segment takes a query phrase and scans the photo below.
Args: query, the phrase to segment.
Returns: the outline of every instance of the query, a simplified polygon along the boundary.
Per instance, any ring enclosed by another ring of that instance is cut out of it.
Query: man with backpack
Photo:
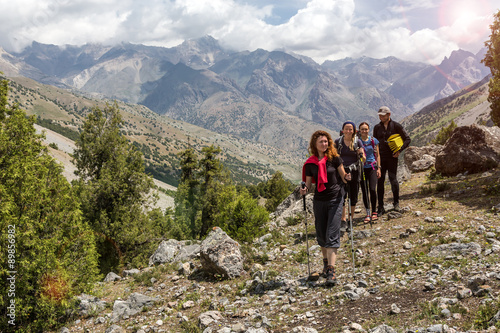
[[[411,141],[410,137],[401,125],[391,119],[391,110],[386,106],[381,106],[378,112],[380,123],[374,126],[373,133],[373,137],[379,141],[379,147],[381,167],[380,165],[381,174],[377,186],[378,208],[378,215],[385,214],[384,203],[384,190],[385,176],[388,171],[393,197],[394,210],[399,211],[399,184],[397,178],[398,157],[403,150],[408,147]]]

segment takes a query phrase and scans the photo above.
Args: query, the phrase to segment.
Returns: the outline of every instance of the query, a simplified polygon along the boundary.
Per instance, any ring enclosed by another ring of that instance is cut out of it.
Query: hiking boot
[[[323,262],[324,266],[323,270],[321,274],[321,277],[326,278],[327,274],[328,260],[327,258],[323,258]]]
[[[392,206],[394,207],[394,211],[398,212],[402,212],[401,211],[399,204],[400,203],[396,203]]]
[[[330,265],[327,266],[326,277],[326,285],[331,286],[336,284],[336,279],[335,270],[334,266]]]
[[[378,210],[377,211],[377,215],[379,215],[379,216],[384,214],[386,213],[384,208],[382,207],[384,206],[379,206]]]

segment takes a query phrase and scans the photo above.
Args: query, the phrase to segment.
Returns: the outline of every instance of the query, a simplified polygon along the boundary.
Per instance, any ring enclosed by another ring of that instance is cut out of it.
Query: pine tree
[[[284,179],[283,174],[279,170],[266,182],[266,196],[267,200],[265,205],[266,209],[270,212],[274,212],[279,204],[286,198],[290,195],[293,190],[294,186],[288,181]]]
[[[436,137],[433,141],[433,143],[442,145],[446,143],[446,141],[450,138],[453,131],[457,126],[453,120],[452,121],[449,126],[445,127],[442,127]]]
[[[82,218],[78,201],[69,184],[62,174],[62,167],[51,158],[42,143],[43,135],[37,135],[34,126],[35,117],[27,118],[24,110],[7,105],[7,81],[2,81],[0,87],[0,229],[0,242],[2,249],[0,253],[0,289],[4,292],[0,293],[0,326],[7,331],[12,328],[18,332],[27,331],[43,331],[48,329],[64,316],[72,296],[88,290],[93,282],[99,278],[97,268],[97,256],[93,232]],[[15,301],[15,326],[8,325],[7,306],[11,300]],[[11,296],[7,291],[11,289],[7,277],[15,276],[15,290]]]
[[[221,199],[226,186],[230,186],[231,182],[228,173],[224,168],[217,156],[221,151],[220,147],[216,147],[212,145],[212,146],[202,148],[203,157],[200,161],[200,172],[203,179],[200,192],[201,204],[201,221],[200,236],[202,237],[207,234],[210,228],[214,226],[214,223],[217,218],[217,214],[221,211],[221,206],[225,204]]]
[[[153,228],[152,222],[144,212],[151,200],[149,194],[152,189],[153,183],[152,178],[145,174],[142,155],[134,145],[128,143],[127,139],[119,132],[122,121],[118,106],[114,105],[108,105],[102,110],[96,107],[91,112],[84,123],[82,131],[74,152],[74,158],[77,169],[75,173],[81,177],[74,184],[81,199],[84,216],[89,222],[94,231],[100,235],[98,250],[101,255],[100,262],[102,273],[116,268],[126,262],[132,262],[136,265],[145,264],[147,257],[157,244],[150,242],[154,239],[162,236],[153,234],[158,230]]]
[[[175,230],[172,230],[172,234],[177,238],[190,238],[194,239],[198,237],[200,226],[200,221],[198,212],[199,200],[198,160],[196,153],[191,147],[179,153],[181,169],[181,178],[176,193],[175,200],[176,222]]]

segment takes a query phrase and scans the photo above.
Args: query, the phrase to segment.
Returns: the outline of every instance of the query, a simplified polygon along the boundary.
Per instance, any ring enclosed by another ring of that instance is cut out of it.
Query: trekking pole
[[[306,199],[305,195],[302,196],[303,200],[303,205],[305,220],[306,241],[307,254],[308,268],[308,278],[310,275],[310,268],[309,253],[308,242],[307,221]],[[306,183],[302,181],[301,186],[303,190],[306,186]]]
[[[347,196],[348,200],[348,208],[347,206],[349,216],[349,220],[350,226],[349,225],[350,231],[351,244],[351,248],[353,263],[353,279],[355,275],[355,260],[353,242],[353,227],[352,223],[351,204],[351,198],[349,193],[349,189],[350,187],[348,186]],[[351,173],[352,175],[352,171],[351,169]],[[349,181],[348,184],[349,186]]]
[[[372,228],[372,222],[370,204],[370,196],[367,178],[366,178],[363,166],[363,164],[360,160],[359,164],[362,175],[362,182],[360,182],[362,187],[362,191],[364,195],[363,198],[363,202],[365,206],[366,211],[369,218],[370,228]]]

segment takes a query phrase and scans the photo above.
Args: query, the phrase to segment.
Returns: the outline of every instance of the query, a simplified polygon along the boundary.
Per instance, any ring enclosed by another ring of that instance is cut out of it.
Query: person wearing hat
[[[373,137],[379,141],[380,164],[381,175],[378,181],[377,187],[378,207],[377,213],[380,215],[385,213],[384,204],[384,186],[386,173],[389,173],[389,179],[393,196],[393,200],[394,210],[399,211],[399,185],[397,177],[398,158],[402,151],[408,147],[411,141],[409,136],[401,124],[392,120],[391,117],[391,110],[386,106],[379,107],[378,114],[381,123],[374,126],[373,133]],[[399,134],[402,141],[402,146],[398,147],[395,151],[391,150],[388,139],[395,134]]]

